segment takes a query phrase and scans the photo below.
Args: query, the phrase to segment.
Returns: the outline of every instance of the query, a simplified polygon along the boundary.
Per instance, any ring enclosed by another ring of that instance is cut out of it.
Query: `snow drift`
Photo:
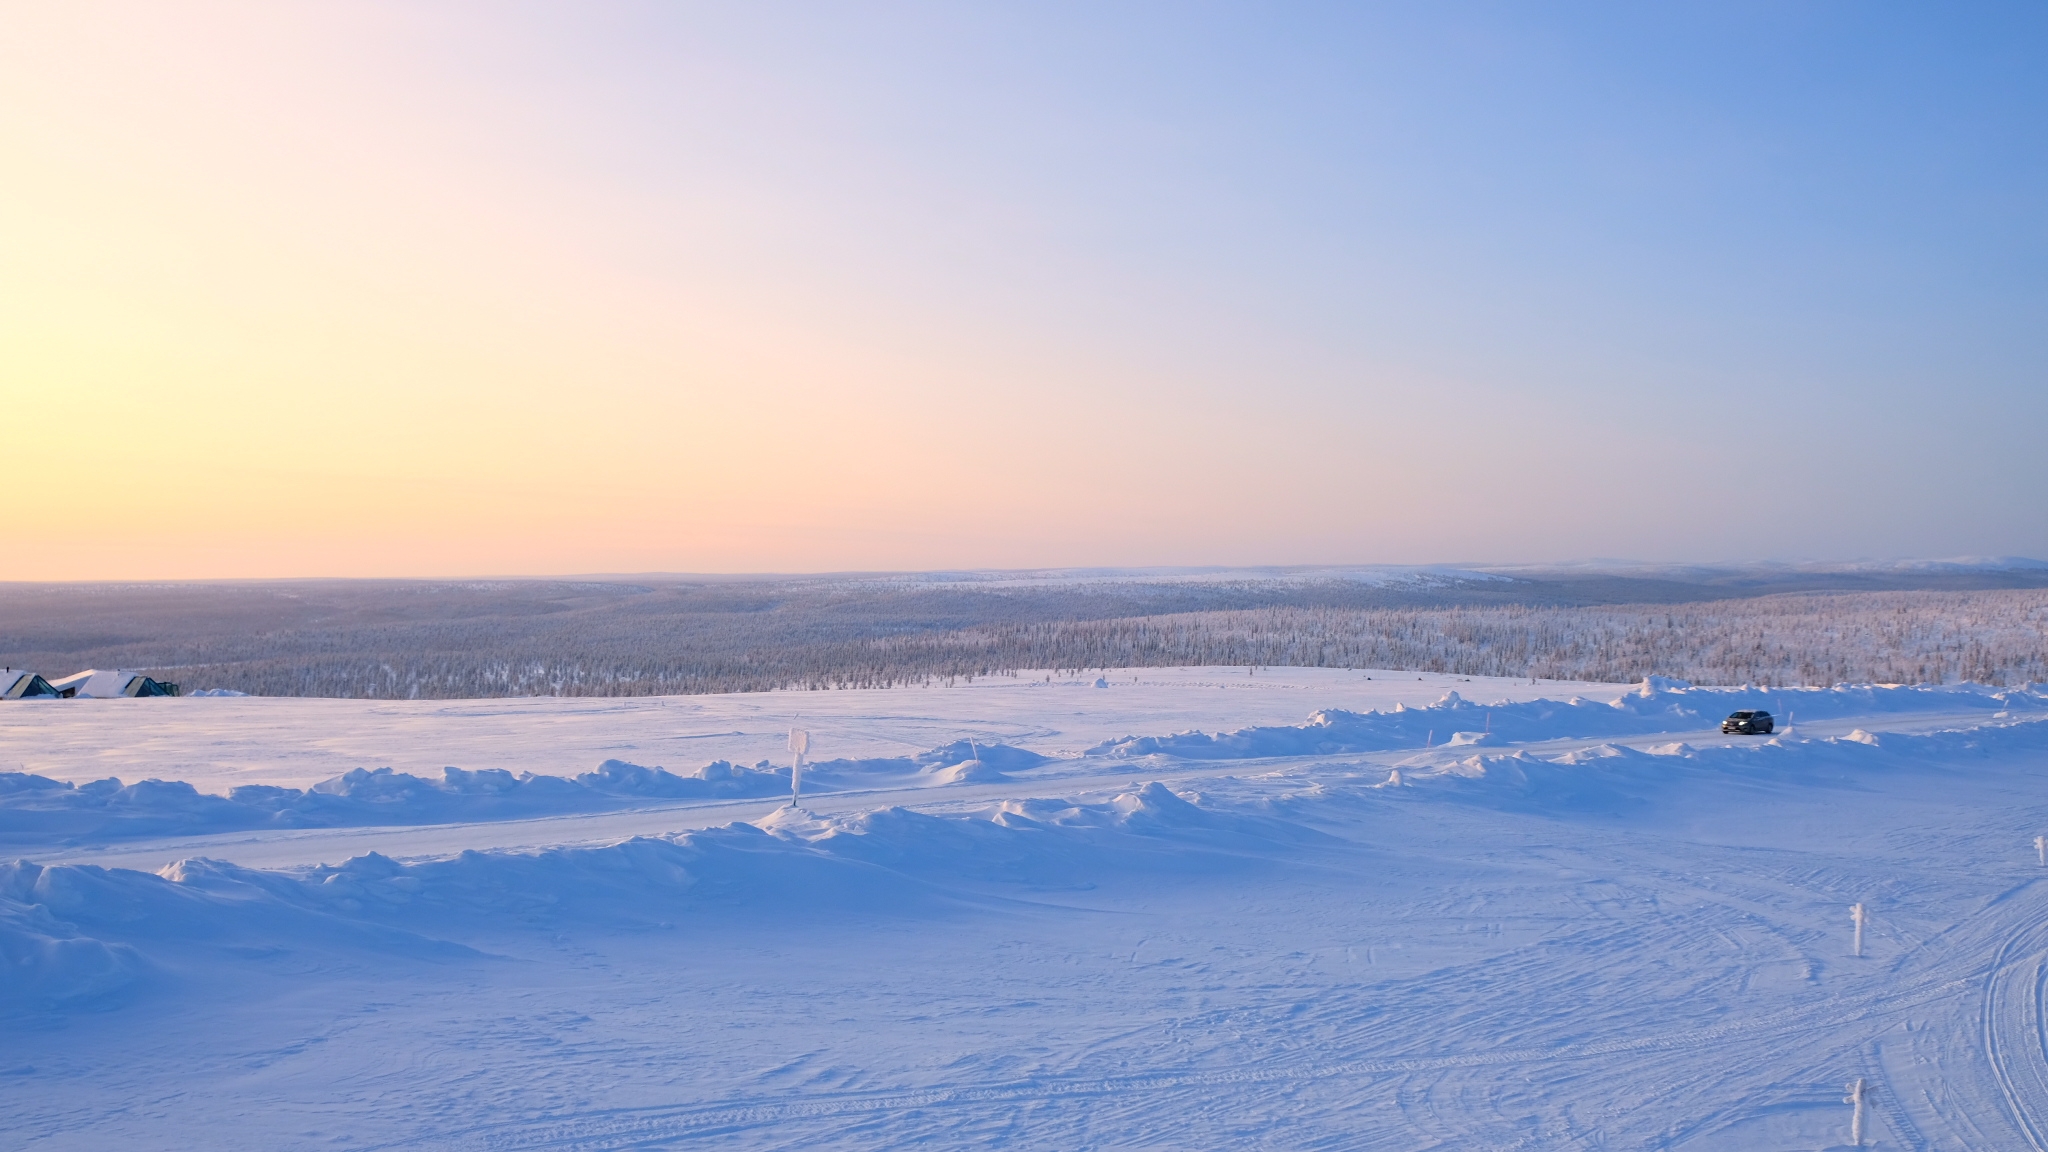
[[[411,825],[517,819],[545,815],[616,810],[664,800],[735,799],[784,795],[790,788],[788,768],[761,763],[747,768],[719,759],[685,776],[612,758],[575,777],[447,767],[438,781],[386,768],[357,769],[305,789],[258,785],[232,788],[226,797],[203,793],[183,781],[147,780],[127,785],[115,777],[78,785],[26,773],[0,773],[0,843],[24,848],[257,829]],[[876,779],[930,777],[942,782],[994,782],[1048,761],[1043,755],[1003,745],[973,745],[965,739],[911,756],[860,760],[829,760],[806,766],[806,790],[823,792]]]
[[[1103,873],[1203,874],[1326,841],[1323,835],[1269,816],[1212,811],[1156,782],[1102,804],[1016,800],[973,816],[933,816],[892,807],[835,820],[785,808],[762,822],[590,847],[565,847],[532,852],[467,852],[445,859],[401,863],[375,853],[302,871],[266,871],[203,858],[183,860],[155,874],[85,865],[44,866],[21,860],[0,867],[0,957],[10,976],[0,984],[0,1013],[47,1011],[102,1001],[143,977],[190,963],[190,953],[261,955],[318,947],[363,950],[424,960],[479,957],[455,939],[470,931],[581,922],[621,930],[692,929],[737,918],[776,922],[799,912],[813,923],[837,917],[932,916],[1003,905],[1017,888],[1082,886]]]
[[[1965,773],[2008,772],[2031,778],[2048,759],[2048,721],[2034,720],[1883,738],[1783,739],[1698,749],[1677,742],[1646,750],[1608,745],[1545,758],[1528,751],[1420,754],[1400,767],[1402,788],[1384,788],[1372,773],[1341,768],[1278,800],[1259,792],[1235,801],[1148,782],[1103,802],[1015,798],[967,815],[935,815],[893,806],[835,818],[784,807],[760,821],[588,847],[479,852],[406,863],[375,854],[304,870],[270,872],[202,858],[182,861],[156,873],[18,861],[0,868],[0,957],[10,975],[0,986],[0,1012],[52,1010],[102,1000],[149,973],[173,969],[179,950],[345,948],[431,960],[467,957],[466,934],[585,922],[617,931],[714,931],[736,919],[766,923],[999,912],[1051,892],[1088,890],[1104,882],[1162,883],[1312,860],[1347,844],[1326,825],[1347,814],[1391,818],[1415,803],[1447,802],[1568,820],[1604,820],[1659,810],[1676,820],[1710,809],[1739,822],[1755,803],[1804,795],[1810,800],[1905,782],[1931,796]],[[472,773],[441,792],[495,786]],[[412,784],[374,783],[409,797]],[[1678,802],[1712,794],[1712,803]]]
[[[1090,748],[1089,755],[1134,758],[1157,755],[1189,760],[1234,760],[1390,751],[1453,743],[1527,743],[1545,740],[1626,737],[1714,727],[1734,710],[1762,708],[1803,721],[1878,714],[1994,713],[2015,708],[2048,708],[2048,696],[2034,688],[1996,689],[1978,685],[1900,687],[1867,685],[1804,689],[1698,688],[1658,676],[1611,703],[1543,700],[1480,705],[1450,691],[1432,707],[1360,713],[1333,709],[1316,712],[1304,726],[1260,726],[1215,734],[1191,732],[1161,737],[1127,737]]]

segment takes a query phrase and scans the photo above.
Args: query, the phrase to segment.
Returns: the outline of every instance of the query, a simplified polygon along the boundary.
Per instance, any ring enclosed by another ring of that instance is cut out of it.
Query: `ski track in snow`
[[[1167,736],[1114,715],[1100,744],[993,783],[933,784],[929,768],[845,768],[840,791],[736,829],[773,801],[704,801],[422,827],[324,828],[171,836],[37,849],[0,884],[0,955],[17,977],[0,1001],[0,1128],[21,1148],[513,1149],[1008,1147],[1735,1149],[1847,1145],[1846,1081],[1872,1085],[1866,1147],[2048,1150],[2048,890],[2030,840],[2047,829],[2048,698],[2036,693],[1856,691],[1809,696],[1795,734],[1769,741],[1724,738],[1701,723],[1731,695],[1667,685],[1609,705],[1441,706],[1292,727],[1218,711],[1200,736]],[[170,861],[178,852],[240,861],[166,868],[169,881],[77,864]],[[1864,957],[1850,956],[1847,908],[1873,908]],[[1402,741],[1455,728],[1472,739],[1426,750]],[[308,867],[371,846],[402,859]]]
[[[2039,919],[2022,925],[2004,940],[1984,985],[1982,1008],[1984,1049],[2007,1110],[2021,1135],[2035,1152],[2048,1152],[2048,1068],[2048,1019],[2044,1019],[2043,987],[2048,978],[2048,919]]]

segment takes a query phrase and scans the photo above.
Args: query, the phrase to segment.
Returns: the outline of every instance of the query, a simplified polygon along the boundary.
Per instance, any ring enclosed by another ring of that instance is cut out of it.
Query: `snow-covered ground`
[[[810,729],[819,758],[898,756],[966,738],[1017,745],[1049,754],[1072,753],[1117,736],[1299,722],[1313,710],[1420,707],[1458,688],[1487,699],[1526,699],[1570,693],[1611,700],[1627,686],[1504,680],[1381,670],[1200,668],[1147,669],[1076,676],[1029,672],[929,687],[807,692],[795,691],[662,697],[523,698],[446,701],[365,701],[294,698],[212,698],[21,701],[0,708],[0,768],[81,783],[100,778],[184,780],[209,793],[247,784],[305,787],[360,767],[438,774],[444,766],[570,776],[613,758],[681,769],[721,759],[743,764],[785,758],[788,728]]]
[[[4,705],[4,750],[0,855],[31,858],[0,871],[0,1129],[20,1148],[559,1148],[1004,1146],[1038,1148],[1822,1148],[1849,1142],[1848,1082],[1869,1085],[1865,1144],[1891,1148],[2048,1148],[2048,870],[2033,838],[2048,832],[2048,693],[1971,687],[1773,691],[1516,683],[1393,674],[1239,670],[1109,673],[1109,686],[1003,679],[948,688],[678,699],[407,704],[215,699]],[[792,721],[816,732],[817,789],[796,812],[764,793],[786,779],[745,766],[778,753]],[[1720,736],[1717,721],[1735,707],[1768,707],[1793,726],[1770,739]],[[201,786],[71,787],[110,774]],[[1861,956],[1853,955],[1853,903],[1870,912]]]

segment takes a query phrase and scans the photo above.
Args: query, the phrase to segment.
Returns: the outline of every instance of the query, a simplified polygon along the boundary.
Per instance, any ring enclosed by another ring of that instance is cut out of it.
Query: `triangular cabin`
[[[181,691],[176,683],[157,680],[145,674],[127,671],[90,669],[48,683],[64,697],[99,698],[177,696]]]
[[[31,698],[56,698],[62,695],[50,682],[40,675],[26,670],[9,669],[0,672],[0,699],[9,700]]]

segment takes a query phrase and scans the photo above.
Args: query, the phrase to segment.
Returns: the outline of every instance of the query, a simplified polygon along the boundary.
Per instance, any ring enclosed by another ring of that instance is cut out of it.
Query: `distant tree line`
[[[876,641],[891,656],[872,661],[877,668],[917,664],[921,658],[957,670],[1205,665],[1383,668],[1475,675],[1629,683],[1651,673],[1708,683],[1808,685],[1849,681],[2013,684],[2048,680],[2048,594],[2000,591],[1960,593],[1799,594],[1682,605],[1567,607],[1500,606],[1365,610],[1283,607],[1091,621],[1057,621]]]
[[[1652,673],[1702,682],[1792,685],[1848,681],[2017,683],[2048,680],[2048,590],[1802,592],[1686,603],[1606,604],[1505,603],[1489,588],[1484,602],[1428,605],[1352,588],[1070,589],[1041,594],[838,586],[638,586],[508,582],[500,585],[352,584],[194,590],[175,585],[106,595],[63,590],[0,599],[0,651],[11,664],[62,673],[90,666],[161,670],[191,688],[227,688],[264,695],[376,698],[446,698],[541,695],[586,696],[884,687],[1041,670],[1208,665],[1380,668],[1478,675],[1624,683]]]

